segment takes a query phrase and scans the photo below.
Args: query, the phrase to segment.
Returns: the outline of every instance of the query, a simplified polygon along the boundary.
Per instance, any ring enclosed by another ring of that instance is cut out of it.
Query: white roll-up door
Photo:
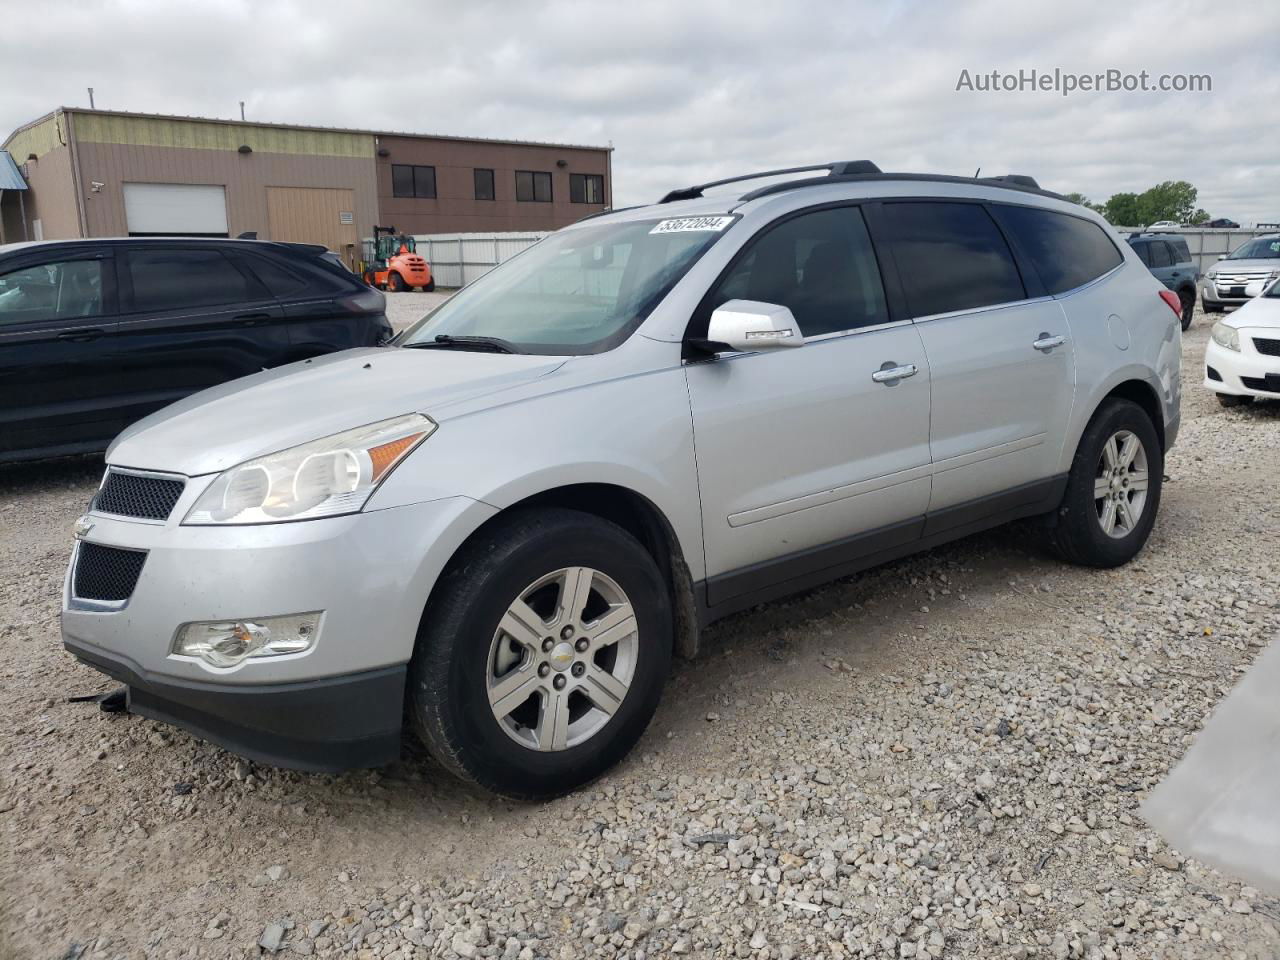
[[[132,235],[145,234],[178,235],[191,234],[226,235],[228,231],[225,187],[220,185],[169,184],[156,183],[125,183],[123,187],[128,232]]]

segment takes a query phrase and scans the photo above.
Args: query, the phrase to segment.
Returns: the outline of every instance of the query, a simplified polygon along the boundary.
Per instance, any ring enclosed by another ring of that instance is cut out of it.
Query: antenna
[[[90,110],[95,109],[94,100],[94,87],[87,87],[90,104]]]
[[[978,179],[981,169],[980,165],[976,170],[974,175],[973,177],[974,179]]]
[[[242,122],[245,121],[245,102],[243,101],[239,101],[240,113],[240,118]]]

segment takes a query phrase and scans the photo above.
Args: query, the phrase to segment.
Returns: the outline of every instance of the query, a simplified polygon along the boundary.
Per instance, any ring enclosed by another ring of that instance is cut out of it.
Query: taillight
[[[1168,290],[1160,290],[1159,295],[1179,319],[1181,319],[1182,309],[1180,298],[1176,293]]]
[[[366,314],[385,313],[385,295],[372,287],[359,292],[337,299],[338,306],[351,313]]]

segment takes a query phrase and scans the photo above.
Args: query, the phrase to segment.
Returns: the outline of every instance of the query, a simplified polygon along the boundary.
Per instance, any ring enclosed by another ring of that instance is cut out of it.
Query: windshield
[[[422,345],[455,337],[495,338],[519,352],[564,355],[606,352],[624,341],[705,251],[735,220],[731,215],[600,224],[552,234],[462,290],[410,329],[397,342],[402,346]]]
[[[1274,237],[1264,237],[1250,240],[1244,243],[1226,258],[1231,260],[1242,259],[1273,259],[1280,258],[1280,238]]]

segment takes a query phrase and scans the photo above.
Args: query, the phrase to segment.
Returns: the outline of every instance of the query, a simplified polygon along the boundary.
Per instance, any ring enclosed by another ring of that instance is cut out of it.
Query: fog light
[[[302,653],[312,648],[316,642],[322,611],[302,614],[239,620],[193,622],[180,627],[173,645],[173,654],[200,658],[215,667],[234,667],[246,659]]]

